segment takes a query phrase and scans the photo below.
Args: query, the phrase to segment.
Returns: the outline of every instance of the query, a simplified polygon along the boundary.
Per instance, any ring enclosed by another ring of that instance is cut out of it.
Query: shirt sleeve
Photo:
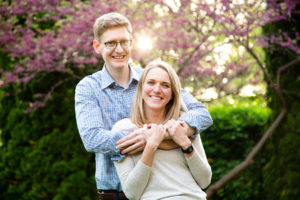
[[[199,133],[203,131],[209,127],[213,124],[213,121],[205,105],[198,101],[187,91],[183,89],[181,90],[182,96],[182,98],[188,110],[188,112],[184,113],[180,116],[179,120],[183,121],[190,125],[191,127],[196,128],[196,133]]]
[[[92,152],[112,155],[117,160],[122,158],[119,151],[115,147],[117,141],[127,135],[128,135],[128,132],[113,132],[104,128],[104,123],[102,116],[101,110],[97,101],[93,90],[89,83],[83,79],[76,87],[75,92],[75,109],[77,126],[82,140],[85,148],[88,152]]]
[[[194,150],[195,148],[194,154],[190,157],[185,157],[186,160],[190,170],[193,177],[197,183],[201,188],[205,188],[210,184],[212,176],[212,171],[207,159],[203,145],[199,134],[198,134],[193,142]]]

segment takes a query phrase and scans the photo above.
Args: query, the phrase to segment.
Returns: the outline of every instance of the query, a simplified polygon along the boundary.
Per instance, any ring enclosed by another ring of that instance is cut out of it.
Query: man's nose
[[[116,52],[122,52],[123,50],[123,49],[120,43],[117,43],[117,45],[115,49]]]

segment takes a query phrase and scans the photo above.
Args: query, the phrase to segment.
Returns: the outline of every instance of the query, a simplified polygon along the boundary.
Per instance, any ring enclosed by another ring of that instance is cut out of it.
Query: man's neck
[[[117,69],[110,69],[112,68],[108,69],[106,66],[106,69],[111,76],[115,81],[117,83],[121,86],[124,87],[128,84],[130,77],[130,72],[129,65],[126,67],[125,67]]]

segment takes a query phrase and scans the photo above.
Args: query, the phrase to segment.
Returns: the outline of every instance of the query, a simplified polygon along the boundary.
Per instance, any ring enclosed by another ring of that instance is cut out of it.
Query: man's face
[[[107,69],[109,70],[113,70],[122,68],[126,67],[131,56],[132,46],[131,38],[130,34],[125,27],[115,27],[107,30],[102,34],[100,43],[98,43],[95,39],[94,44],[94,48],[97,53],[101,54],[106,64]],[[114,44],[117,42],[116,46],[114,48]]]

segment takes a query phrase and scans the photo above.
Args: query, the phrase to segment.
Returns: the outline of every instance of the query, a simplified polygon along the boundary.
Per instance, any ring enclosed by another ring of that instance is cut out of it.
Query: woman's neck
[[[145,113],[148,123],[162,124],[164,122],[165,118],[165,111],[163,110],[145,110]]]

